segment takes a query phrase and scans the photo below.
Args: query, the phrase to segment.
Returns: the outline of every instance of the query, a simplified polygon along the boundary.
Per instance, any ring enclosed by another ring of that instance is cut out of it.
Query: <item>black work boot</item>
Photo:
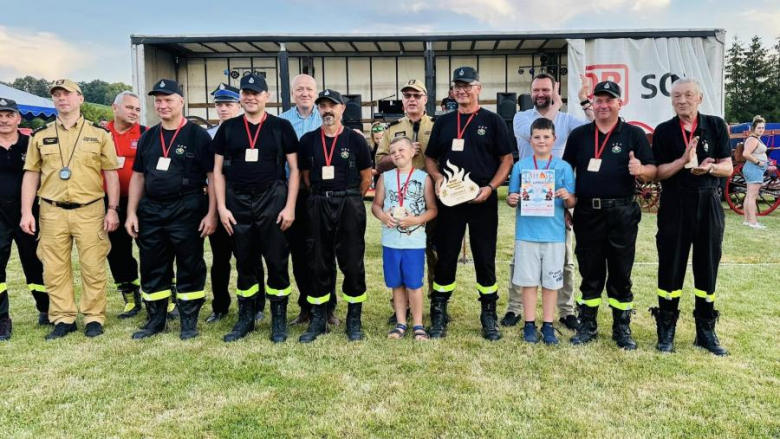
[[[181,324],[180,339],[183,340],[187,340],[198,336],[197,326],[199,311],[205,301],[204,299],[197,299],[193,300],[180,300],[178,303]]]
[[[231,342],[239,340],[255,329],[255,323],[256,301],[255,297],[246,298],[244,297],[238,297],[238,320],[230,332],[224,336],[223,340],[226,342]]]
[[[140,328],[140,331],[136,332],[132,335],[132,339],[142,339],[150,337],[164,331],[166,329],[167,319],[168,298],[160,300],[154,301],[145,301],[148,317],[145,325]]]
[[[358,341],[363,340],[364,336],[362,329],[361,315],[362,311],[362,303],[348,303],[348,310],[346,319],[345,332],[349,341]]]
[[[613,319],[612,336],[613,339],[620,348],[627,350],[637,350],[637,345],[631,336],[630,323],[633,310],[621,310],[616,308],[612,308]]]
[[[480,297],[481,307],[480,321],[482,326],[482,335],[484,339],[491,341],[496,341],[500,339],[501,335],[498,327],[496,309],[497,294],[493,294]]]
[[[133,290],[121,291],[121,293],[126,304],[123,312],[118,315],[118,319],[123,319],[130,318],[135,316],[141,311],[142,307],[140,291],[140,288],[136,286]]]
[[[327,307],[327,303],[312,306],[311,313],[312,317],[311,317],[307,331],[302,334],[298,340],[302,343],[309,343],[314,341],[319,336],[327,332],[327,316],[328,312]]]
[[[679,317],[679,310],[664,310],[657,307],[653,307],[649,309],[656,322],[658,341],[656,347],[659,352],[672,353],[674,349],[674,340],[677,321]]]
[[[713,311],[713,318],[705,318],[698,315],[695,309],[693,315],[695,319],[696,329],[696,337],[693,345],[706,349],[715,355],[720,356],[725,356],[729,353],[719,344],[719,340],[715,331],[716,323],[719,317],[719,311]]]
[[[285,296],[277,300],[270,300],[271,318],[271,333],[270,340],[275,343],[281,343],[287,340],[287,322],[286,317],[287,311],[288,297]]]
[[[58,339],[64,337],[70,333],[77,331],[77,326],[75,322],[70,324],[66,323],[58,323],[54,325],[53,331],[46,336],[44,340],[51,340]]]
[[[595,339],[598,335],[597,326],[598,307],[589,307],[585,305],[578,305],[579,321],[579,325],[574,336],[571,338],[571,343],[575,345],[585,344]]]
[[[429,331],[429,336],[434,339],[441,338],[445,338],[447,333],[447,326],[448,322],[447,315],[447,306],[449,298],[448,296],[444,296],[434,295],[431,300],[431,327]]]
[[[12,322],[9,316],[0,317],[0,341],[5,341],[10,340],[12,333]]]

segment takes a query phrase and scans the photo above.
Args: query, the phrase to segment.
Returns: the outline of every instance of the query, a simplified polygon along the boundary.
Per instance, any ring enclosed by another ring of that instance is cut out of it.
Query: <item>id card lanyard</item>
[[[82,125],[76,138],[73,145],[70,156],[67,163],[68,164],[64,163],[62,155],[61,144],[58,131],[58,125],[55,121],[55,131],[57,138],[58,149],[60,154],[61,163],[62,167],[59,173],[61,180],[68,180],[71,178],[72,172],[69,166],[71,162],[73,157],[84,127],[86,120],[82,120]]]
[[[599,130],[597,126],[594,126],[594,154],[595,158],[590,159],[588,167],[588,171],[593,172],[599,172],[602,161],[601,157],[608,142],[611,135],[617,126],[617,122],[609,131],[600,147],[599,148],[598,140]]]
[[[321,176],[323,180],[333,180],[335,177],[335,168],[331,165],[332,161],[333,154],[336,146],[339,135],[343,132],[344,129],[343,126],[334,138],[330,148],[330,152],[328,154],[326,143],[326,137],[323,129],[321,129],[321,138],[323,150],[326,166],[323,166],[322,169]]]
[[[463,137],[468,126],[478,112],[480,108],[478,106],[477,109],[471,114],[462,130],[461,129],[461,116],[460,112],[457,112],[457,138],[453,140],[452,147],[452,151],[460,152],[465,150],[465,141]]]
[[[170,144],[166,146],[163,134],[162,124],[160,127],[160,141],[162,149],[163,156],[158,159],[157,167],[156,169],[161,171],[165,171],[167,172],[170,166],[171,160],[168,156],[171,148],[174,145],[176,137],[177,137],[181,129],[186,123],[186,119],[182,118],[182,119],[171,140]]]
[[[260,121],[257,131],[255,134],[254,139],[251,135],[249,124],[247,117],[244,114],[244,123],[250,147],[250,149],[245,150],[245,162],[257,162],[259,158],[259,149],[255,149],[256,143],[264,123],[267,118],[268,113],[264,112],[263,116]]]

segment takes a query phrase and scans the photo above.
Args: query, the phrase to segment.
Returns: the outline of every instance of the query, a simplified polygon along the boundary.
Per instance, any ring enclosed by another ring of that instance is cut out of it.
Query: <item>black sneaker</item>
[[[521,318],[521,317],[517,315],[513,312],[507,312],[500,322],[501,325],[507,327],[511,327],[516,326],[519,322]]]
[[[10,340],[12,333],[12,320],[8,317],[0,318],[0,341],[5,341]]]
[[[215,323],[227,317],[227,312],[224,313],[220,312],[212,312],[207,318],[205,321],[210,324],[211,323]]]
[[[54,325],[54,330],[45,337],[45,340],[51,340],[58,339],[64,337],[70,333],[74,332],[78,329],[76,323],[66,324],[68,323],[58,323]]]
[[[560,323],[568,329],[572,331],[576,331],[579,324],[579,321],[576,316],[572,315],[567,315],[569,316],[561,317],[559,320]]]
[[[101,335],[104,333],[103,326],[98,322],[91,322],[86,325],[85,332],[85,337],[93,338]]]

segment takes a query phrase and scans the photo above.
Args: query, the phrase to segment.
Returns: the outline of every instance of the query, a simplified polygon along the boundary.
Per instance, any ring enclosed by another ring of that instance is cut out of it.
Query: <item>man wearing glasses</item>
[[[381,175],[384,172],[395,168],[389,154],[389,146],[393,139],[400,137],[407,137],[412,140],[412,144],[415,150],[413,158],[413,166],[417,169],[425,170],[425,153],[433,126],[433,118],[426,114],[427,96],[427,90],[423,82],[411,78],[401,89],[405,116],[389,125],[384,136],[377,149],[375,159],[377,173]],[[436,220],[426,223],[426,230],[428,242],[426,244],[426,258],[428,266],[428,274],[429,292],[433,291],[433,273],[437,258],[432,239]],[[394,325],[396,316],[393,312],[388,323]]]
[[[481,312],[482,336],[491,342],[500,339],[496,316],[497,286],[495,274],[495,262],[498,220],[498,207],[496,189],[505,181],[513,163],[511,152],[512,145],[506,124],[500,116],[479,106],[481,87],[477,71],[471,67],[456,68],[453,75],[453,88],[458,105],[457,111],[440,116],[434,125],[426,152],[426,169],[435,182],[437,195],[441,196],[441,187],[444,180],[443,169],[451,164],[469,173],[469,178],[479,186],[477,196],[472,201],[452,206],[439,205],[439,213],[434,241],[439,257],[435,267],[431,311],[432,326],[429,333],[432,338],[446,337],[446,310],[448,301],[456,286],[457,260],[466,228],[469,227]]]

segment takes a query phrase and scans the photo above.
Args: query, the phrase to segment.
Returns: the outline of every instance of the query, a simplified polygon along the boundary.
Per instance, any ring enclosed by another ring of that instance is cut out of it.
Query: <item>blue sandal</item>
[[[397,340],[401,339],[405,336],[408,326],[406,325],[398,323],[393,329],[388,332],[388,338]]]
[[[429,340],[429,337],[430,338],[423,325],[416,325],[414,326],[413,327],[413,332],[414,340],[418,341]]]

